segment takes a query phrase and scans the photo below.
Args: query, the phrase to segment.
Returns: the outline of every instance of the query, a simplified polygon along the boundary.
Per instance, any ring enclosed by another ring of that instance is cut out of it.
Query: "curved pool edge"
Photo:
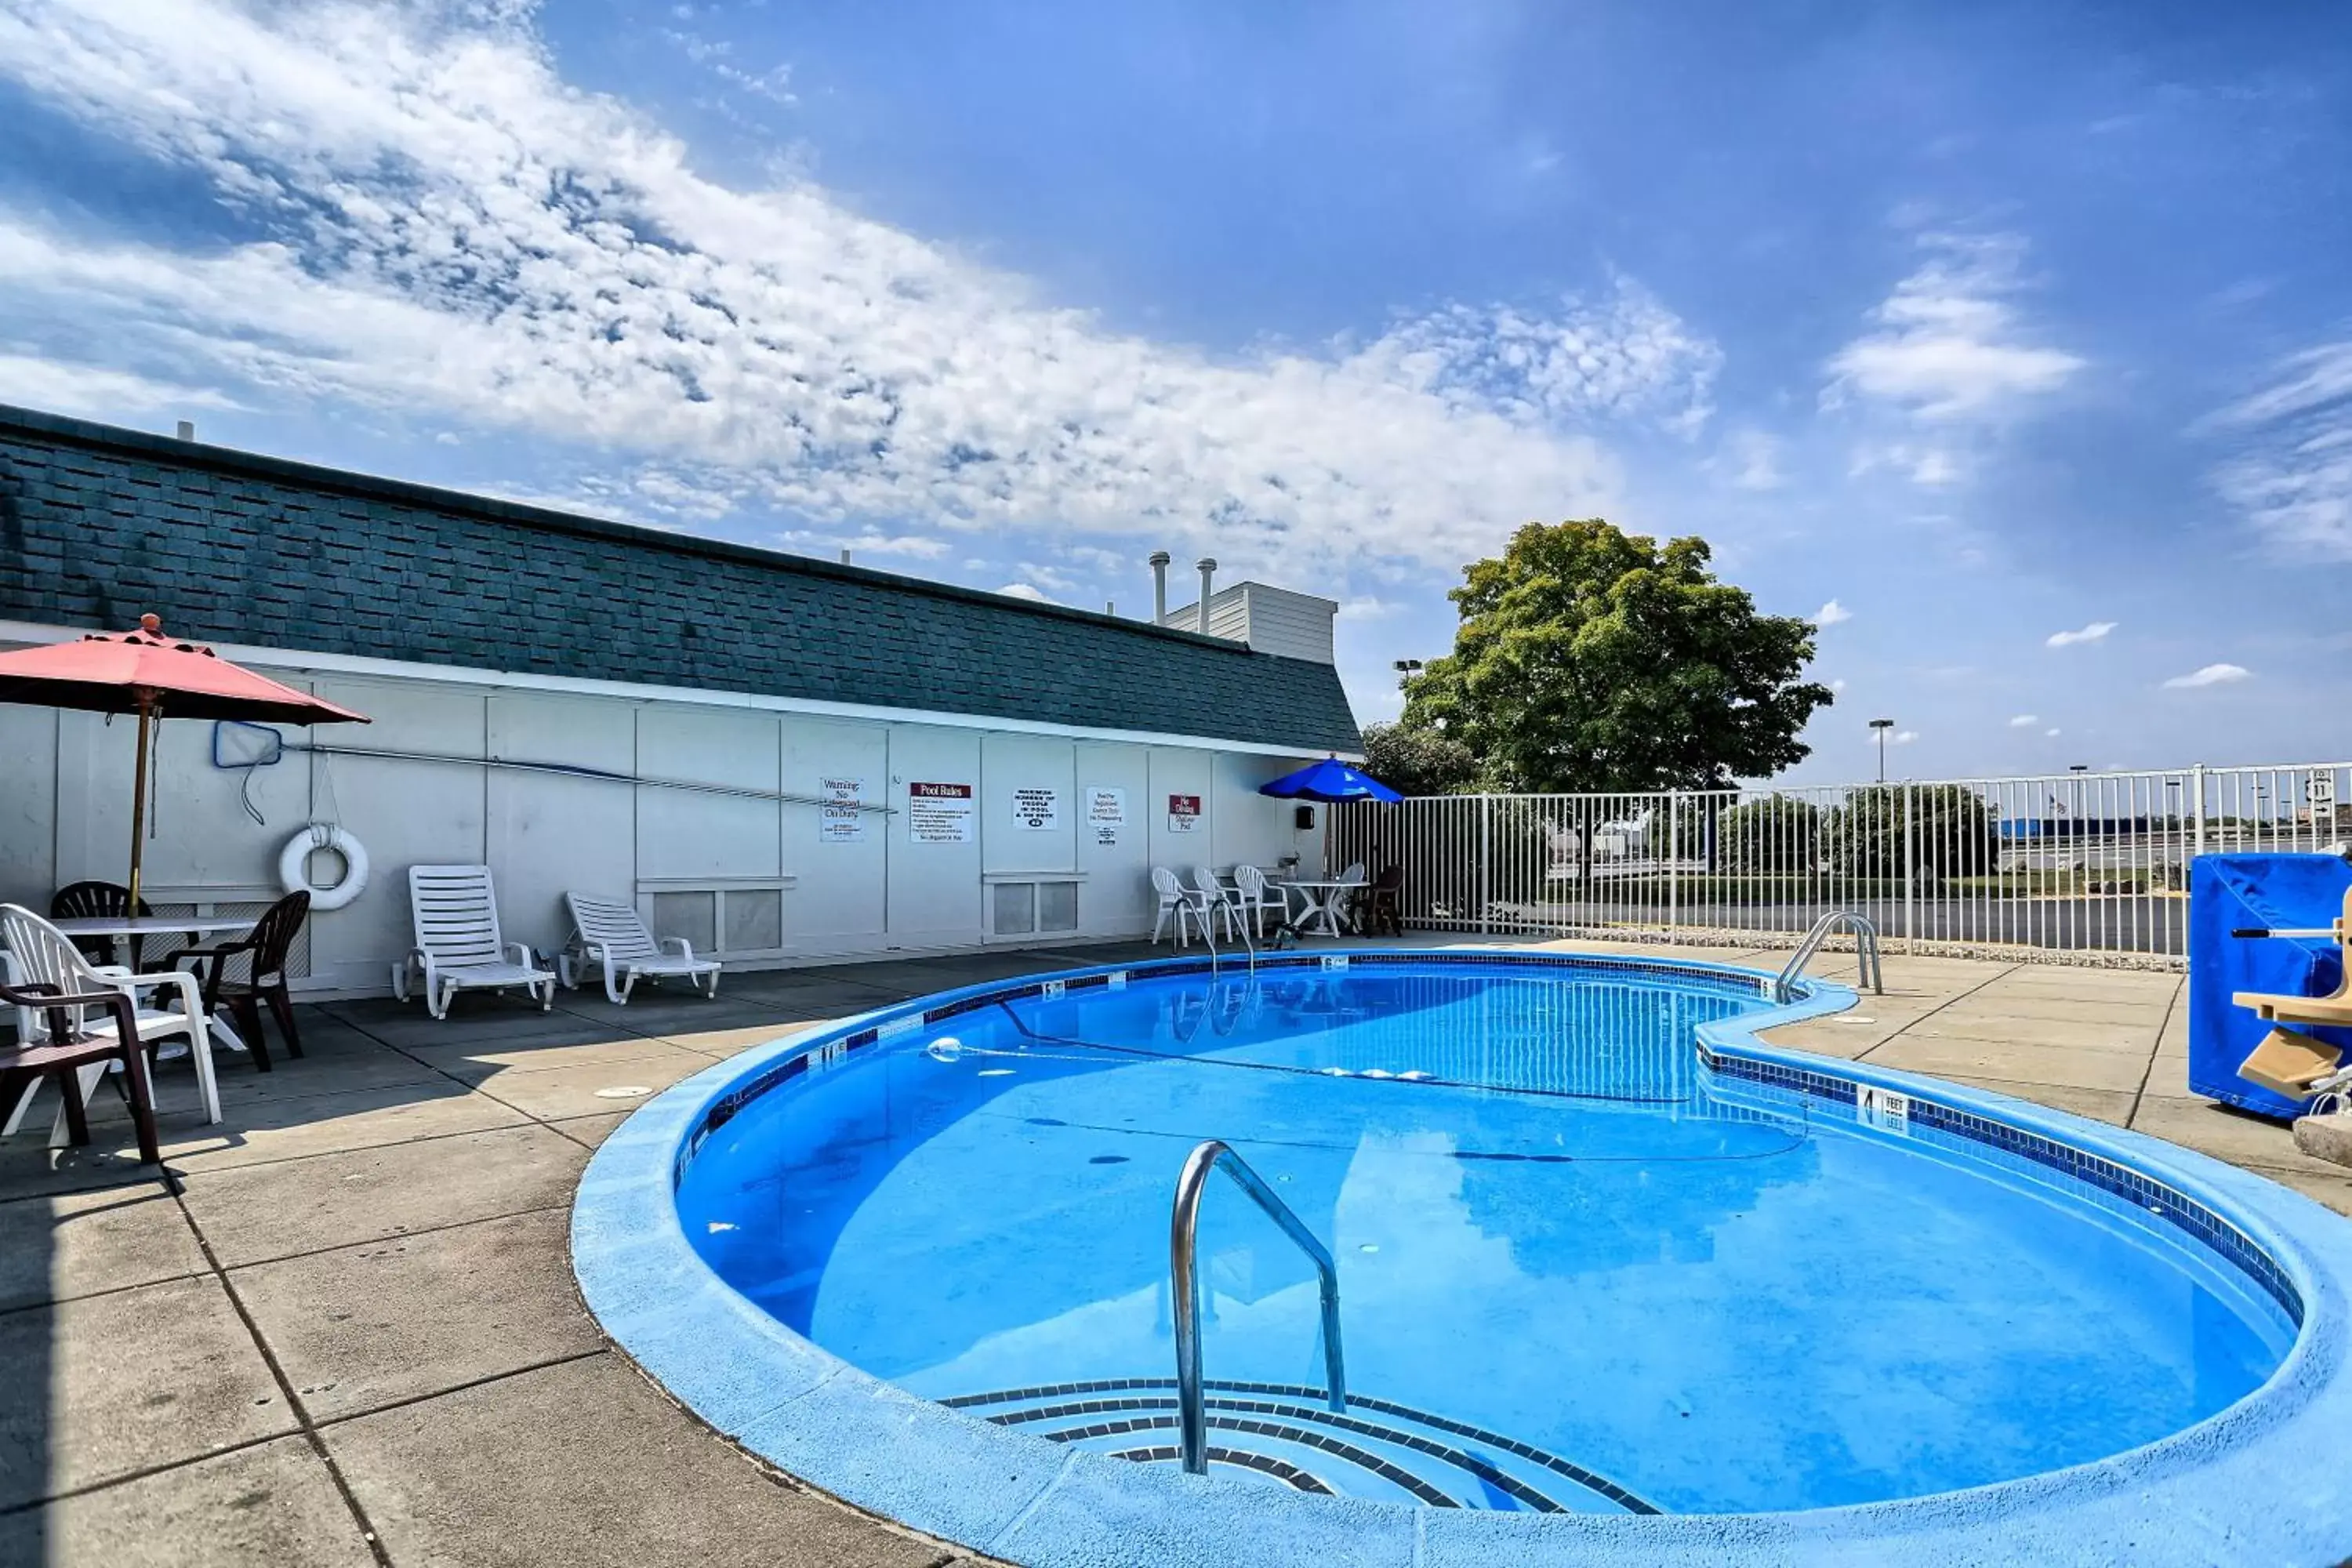
[[[2226,1218],[2266,1252],[2302,1296],[2304,1322],[2284,1363],[2260,1389],[2201,1423],[2107,1459],[1982,1488],[1848,1508],[1747,1515],[1540,1516],[1425,1509],[1347,1498],[1316,1498],[1071,1449],[953,1412],[858,1370],[772,1320],[709,1271],[678,1225],[674,1184],[690,1138],[719,1098],[801,1056],[955,1003],[1004,995],[1046,980],[1200,969],[1199,961],[1157,960],[1073,969],[945,991],[792,1033],[706,1069],[647,1103],[605,1140],[583,1173],[571,1217],[574,1272],[585,1301],[613,1342],[707,1425],[799,1479],[859,1508],[966,1548],[1049,1568],[1138,1562],[1225,1568],[1241,1541],[1260,1559],[1371,1564],[1877,1563],[1895,1551],[1919,1560],[2201,1565],[2336,1561],[2352,1547],[2352,1481],[2330,1479],[2319,1462],[2351,1429],[2352,1224],[2274,1183],[2151,1138],[1957,1084],[1766,1044],[1758,1032],[1853,1006],[1854,992],[1823,981],[1790,1005],[1700,1026],[1697,1038],[1710,1054],[1893,1089],[2068,1143],[2168,1183]],[[1473,960],[1769,978],[1758,971],[1669,956],[1586,955],[1469,947],[1349,950],[1367,962]]]

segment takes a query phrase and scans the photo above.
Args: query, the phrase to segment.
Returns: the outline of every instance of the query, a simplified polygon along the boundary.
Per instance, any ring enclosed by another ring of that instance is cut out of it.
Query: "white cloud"
[[[1711,385],[1721,363],[1721,352],[1630,279],[1620,276],[1610,297],[1595,303],[1567,298],[1557,314],[1528,314],[1508,306],[1450,306],[1422,318],[1401,321],[1350,361],[1390,384],[1433,393],[1467,414],[1498,411],[1521,421],[1556,423],[1595,415],[1652,416],[1678,433],[1693,435],[1711,414]]]
[[[2040,721],[2035,714],[2021,714],[2011,718],[2008,722],[2011,728],[2031,728]]]
[[[2206,420],[2205,429],[2236,435],[2242,447],[2213,476],[2217,488],[2274,546],[2299,554],[2352,561],[2352,340],[2322,344],[2288,357],[2274,367],[2273,384]]]
[[[2051,635],[2046,640],[2046,647],[2060,647],[2101,641],[2117,626],[2118,623],[2104,621],[2095,621],[2079,629],[2061,631]]]
[[[234,409],[240,405],[217,391],[172,383],[126,372],[58,360],[0,353],[0,400],[73,416],[120,418],[128,414],[163,412],[191,413],[200,409]]]
[[[2044,733],[2046,738],[2055,738],[2061,735],[2062,731],[2059,728],[2053,727],[2045,730]]]
[[[2162,683],[2165,689],[2197,689],[2237,682],[2250,679],[2252,672],[2242,667],[2229,663],[2214,663],[2201,668],[2191,673],[2168,679]]]
[[[1780,441],[1768,433],[1751,428],[1733,432],[1725,441],[1725,455],[1733,467],[1731,483],[1738,488],[1759,491],[1778,489],[1787,481],[1778,464]]]
[[[1006,596],[1038,603],[1051,604],[1057,602],[1037,587],[1025,582],[1015,582],[1000,586],[994,592]]]
[[[905,556],[927,560],[939,558],[948,552],[949,545],[943,541],[922,535],[886,535],[870,531],[840,540],[840,545],[858,554],[875,554],[889,556]]]
[[[1847,687],[1847,682],[1844,678],[1836,678],[1828,683],[1831,690],[1835,694],[1843,694]]]
[[[1832,598],[1822,606],[1812,618],[1813,623],[1819,627],[1827,627],[1852,619],[1852,613],[1842,605],[1838,600]]]
[[[1859,478],[1881,469],[1897,470],[1916,485],[1927,488],[1953,485],[1967,476],[1959,457],[1945,447],[1905,441],[1864,443],[1855,448],[1848,468],[1849,477]]]
[[[2009,299],[2021,290],[2024,240],[2013,236],[1971,237],[1939,232],[1920,237],[1927,258],[1871,313],[1874,329],[1847,343],[1827,363],[1832,379],[1822,398],[1832,407],[1852,399],[1875,400],[1926,424],[1996,419],[2022,399],[2053,392],[2085,364],[2078,356],[2032,342]]]
[[[698,524],[752,506],[798,514],[816,528],[883,524],[886,535],[1026,528],[1214,550],[1234,570],[1279,559],[1291,577],[1331,576],[1368,555],[1454,570],[1522,521],[1610,510],[1619,468],[1595,432],[1628,419],[1691,433],[1706,418],[1718,351],[1631,279],[1549,310],[1457,305],[1395,323],[1369,343],[1221,354],[1114,331],[1092,316],[1040,300],[1033,285],[858,214],[814,184],[741,191],[695,172],[684,146],[625,106],[562,82],[520,5],[379,8],[335,4],[244,11],[227,0],[23,0],[0,14],[0,73],[56,111],[199,177],[261,237],[226,245],[97,237],[0,204],[0,324],[31,322],[62,339],[73,323],[103,319],[112,371],[231,389],[247,404],[326,405],[563,445],[657,510]]]

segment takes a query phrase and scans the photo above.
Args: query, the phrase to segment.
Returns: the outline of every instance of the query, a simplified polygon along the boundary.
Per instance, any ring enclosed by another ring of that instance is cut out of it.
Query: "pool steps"
[[[1344,1414],[1330,1410],[1324,1390],[1307,1385],[1205,1380],[1206,1455],[1213,1470],[1247,1471],[1303,1491],[1370,1497],[1433,1507],[1526,1512],[1656,1513],[1655,1506],[1604,1474],[1509,1437],[1393,1401],[1351,1393]],[[949,1396],[938,1402],[1003,1426],[1139,1462],[1177,1462],[1181,1450],[1164,1439],[1176,1434],[1180,1418],[1177,1384],[1167,1377],[1093,1380]]]

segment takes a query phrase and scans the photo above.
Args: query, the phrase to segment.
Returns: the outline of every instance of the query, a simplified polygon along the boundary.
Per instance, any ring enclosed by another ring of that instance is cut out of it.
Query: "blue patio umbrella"
[[[1305,799],[1330,803],[1361,800],[1394,803],[1403,798],[1395,791],[1368,774],[1334,758],[1326,758],[1261,786],[1258,794],[1281,798]]]

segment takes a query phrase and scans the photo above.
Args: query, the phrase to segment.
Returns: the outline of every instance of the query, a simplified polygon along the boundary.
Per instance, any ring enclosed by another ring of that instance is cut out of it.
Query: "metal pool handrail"
[[[1318,1273],[1329,1410],[1341,1413],[1347,1408],[1339,1308],[1339,1280],[1331,1255],[1297,1216],[1243,1160],[1223,1142],[1213,1140],[1201,1142],[1187,1159],[1179,1179],[1171,1215],[1171,1280],[1177,1363],[1181,1464],[1187,1473],[1206,1474],[1206,1424],[1199,1326],[1200,1300],[1195,1253],[1198,1210],[1209,1173],[1219,1167],[1309,1257]]]
[[[1801,975],[1806,963],[1818,952],[1825,940],[1843,923],[1853,931],[1856,938],[1859,982],[1867,984],[1874,994],[1885,994],[1877,929],[1872,921],[1855,910],[1836,910],[1822,916],[1812,926],[1771,985],[1773,1001],[1787,1002],[1793,981]]]

